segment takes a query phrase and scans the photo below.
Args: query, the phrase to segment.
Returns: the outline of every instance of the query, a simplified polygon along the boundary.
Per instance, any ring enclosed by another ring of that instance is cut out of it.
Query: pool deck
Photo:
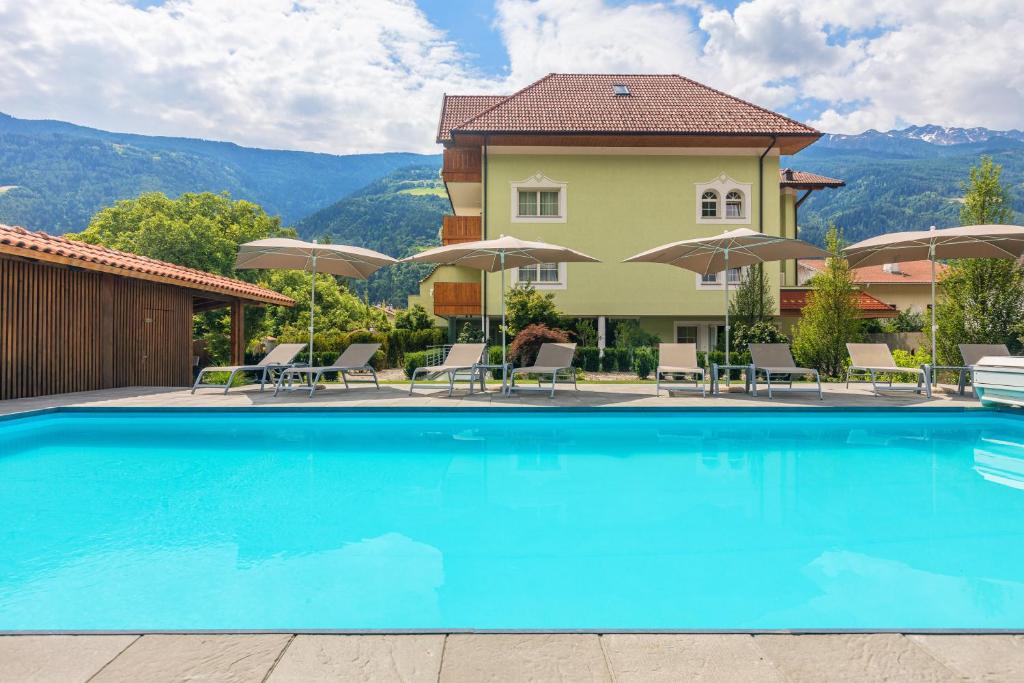
[[[968,635],[879,633],[827,634],[506,634],[322,635],[281,633],[275,634],[0,635],[0,683],[30,681],[269,681],[273,683],[292,681],[645,681],[1015,681],[1024,680],[1024,634]],[[940,391],[931,400],[907,393],[876,397],[863,389],[829,385],[823,402],[811,393],[753,397],[738,393],[705,398],[688,393],[655,399],[653,385],[595,384],[559,390],[555,400],[534,392],[505,398],[492,393],[467,396],[463,390],[450,400],[440,385],[426,385],[409,398],[406,384],[356,388],[347,392],[333,385],[312,399],[300,392],[276,398],[250,387],[224,394],[206,389],[193,396],[186,389],[130,388],[0,402],[0,415],[56,407],[416,407],[568,406],[573,407],[819,407],[848,408],[883,407],[972,407],[977,401]]]

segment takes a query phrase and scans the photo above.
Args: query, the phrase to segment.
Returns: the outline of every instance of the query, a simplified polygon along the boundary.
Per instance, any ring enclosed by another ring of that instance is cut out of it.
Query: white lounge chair
[[[453,344],[441,365],[421,367],[415,369],[411,378],[409,394],[412,395],[417,377],[422,373],[429,379],[446,374],[449,380],[449,386],[448,397],[452,395],[456,378],[460,373],[469,375],[470,382],[474,382],[480,372],[477,368],[481,361],[486,348],[485,344],[481,343],[463,344]]]
[[[698,366],[696,344],[692,343],[661,343],[659,347],[659,364],[656,370],[656,395],[660,395],[661,384],[672,385],[666,390],[670,392],[674,390],[670,387],[685,383],[689,384],[690,380],[662,380],[663,375],[691,375],[695,390],[700,389],[702,397],[706,397],[705,376],[705,369]]]
[[[542,343],[533,366],[515,368],[511,371],[510,376],[509,392],[516,390],[545,390],[541,385],[543,376],[551,375],[551,384],[550,395],[553,399],[560,373],[570,373],[571,379],[575,389],[578,389],[573,361],[576,347],[576,343]],[[517,387],[515,383],[516,375],[537,375],[538,387]]]
[[[281,373],[275,388],[275,397],[284,388],[289,391],[294,389],[292,385],[295,380],[302,380],[304,376],[309,383],[309,397],[313,396],[322,377],[328,373],[338,373],[347,390],[349,386],[347,374],[357,372],[370,373],[378,390],[380,389],[376,371],[369,362],[380,347],[380,343],[351,344],[330,366],[314,367],[292,367],[285,370]]]
[[[788,386],[784,391],[816,391],[819,395],[819,399],[823,400],[820,376],[818,369],[798,367],[792,356],[789,345],[781,343],[753,343],[748,345],[751,355],[753,370],[754,391],[756,395],[756,388],[758,372],[762,372],[766,379],[769,399],[773,397],[773,377],[786,377]],[[794,375],[801,376],[812,376],[817,384],[816,388],[793,388],[792,379]]]
[[[911,386],[893,387],[891,378],[888,382],[887,391],[910,391],[924,394],[931,398],[931,387],[928,366],[918,368],[898,367],[887,344],[879,343],[846,343],[851,362],[847,372],[846,385],[848,389],[852,374],[868,375],[875,395],[879,395],[877,375],[882,374],[909,374],[917,377],[917,386]]]
[[[249,373],[258,374],[260,379],[260,391],[263,391],[268,378],[274,383],[274,372],[280,372],[294,366],[294,360],[298,354],[306,348],[306,344],[280,344],[271,351],[258,363],[254,365],[224,366],[203,368],[198,374],[192,389],[193,395],[198,388],[223,388],[225,395],[231,387],[236,376],[241,373]],[[202,383],[203,376],[210,373],[230,373],[226,384]]]

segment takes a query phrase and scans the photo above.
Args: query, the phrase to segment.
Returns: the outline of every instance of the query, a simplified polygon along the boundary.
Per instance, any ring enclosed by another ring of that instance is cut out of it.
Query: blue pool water
[[[0,421],[0,629],[589,629],[1024,628],[1024,417],[989,411],[758,412],[718,410],[711,412],[98,412],[66,412]]]

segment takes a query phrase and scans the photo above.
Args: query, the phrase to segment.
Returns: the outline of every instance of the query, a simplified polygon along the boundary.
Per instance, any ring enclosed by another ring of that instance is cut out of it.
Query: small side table
[[[712,363],[711,382],[712,395],[717,395],[720,393],[719,384],[719,371],[724,370],[728,372],[735,369],[743,371],[745,384],[744,393],[750,393],[754,396],[757,396],[756,384],[753,380],[754,370],[752,364],[722,364]],[[731,384],[731,377],[726,377],[727,386]]]
[[[508,378],[512,368],[512,363],[504,364],[477,364],[473,366],[476,373],[477,371],[480,384],[480,392],[486,391],[485,378],[487,371],[498,370],[502,371],[502,380],[501,395],[508,395]],[[469,393],[473,394],[473,384],[471,381]]]

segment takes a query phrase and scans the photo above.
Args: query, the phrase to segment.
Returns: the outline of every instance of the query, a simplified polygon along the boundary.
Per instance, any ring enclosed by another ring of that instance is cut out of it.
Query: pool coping
[[[293,628],[273,629],[112,629],[90,630],[61,629],[51,630],[10,630],[0,629],[0,636],[36,636],[59,635],[99,636],[116,635],[258,635],[281,634],[318,635],[430,635],[453,634],[484,635],[547,634],[580,635],[629,634],[698,635],[802,635],[869,634],[945,635],[1024,635],[1024,628],[985,629],[957,628],[889,628],[859,628],[729,629],[588,628],[572,629],[513,629],[432,628],[414,629],[334,629],[330,628],[312,629]]]

